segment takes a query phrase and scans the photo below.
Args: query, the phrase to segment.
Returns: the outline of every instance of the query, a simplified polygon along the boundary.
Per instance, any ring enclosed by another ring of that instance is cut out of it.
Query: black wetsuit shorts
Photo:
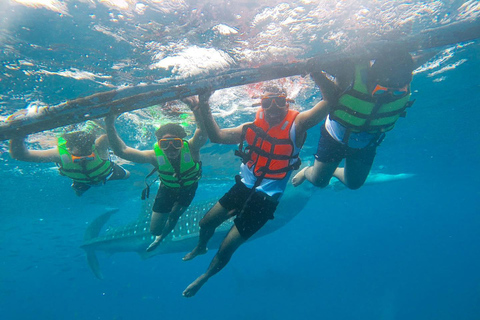
[[[238,175],[236,178],[236,183],[219,201],[220,205],[227,210],[236,210],[236,216],[234,222],[240,234],[245,240],[249,238],[264,226],[267,221],[274,218],[274,213],[278,204],[278,201],[262,192],[253,191],[242,183]]]
[[[159,213],[170,213],[175,203],[179,203],[182,207],[188,207],[194,199],[195,194],[198,187],[198,181],[190,186],[178,188],[171,188],[166,186],[161,183],[157,193],[153,207],[153,211]]]
[[[321,137],[318,144],[317,152],[315,155],[315,159],[321,162],[326,163],[339,162],[343,159],[346,158],[362,162],[367,165],[371,166],[376,155],[376,150],[378,143],[374,142],[364,148],[358,149],[349,147],[335,140],[328,132],[323,124],[321,128]]]
[[[119,180],[124,179],[127,173],[127,171],[122,167],[121,166],[116,164],[117,163],[113,163],[112,166],[112,170],[111,174],[107,177],[107,181],[114,180]]]

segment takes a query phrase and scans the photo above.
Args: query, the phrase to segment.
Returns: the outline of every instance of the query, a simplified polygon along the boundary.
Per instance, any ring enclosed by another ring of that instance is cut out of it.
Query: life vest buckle
[[[245,164],[250,160],[248,154],[245,152],[241,151],[237,149],[237,150],[234,151],[235,156],[236,156],[240,157],[243,164]]]
[[[147,185],[146,188],[145,187],[142,191],[141,198],[141,200],[145,200],[145,199],[149,198],[150,189],[150,185]]]

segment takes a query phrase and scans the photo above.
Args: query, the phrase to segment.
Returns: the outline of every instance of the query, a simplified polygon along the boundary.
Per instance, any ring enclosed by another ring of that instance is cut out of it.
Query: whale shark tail
[[[110,218],[112,214],[118,211],[118,209],[111,209],[106,212],[98,217],[90,223],[85,232],[84,236],[84,240],[85,244],[80,247],[85,250],[88,264],[95,275],[98,279],[103,279],[103,275],[100,269],[100,267],[95,251],[94,247],[89,245],[89,242],[93,239],[97,238],[101,230],[105,224]]]

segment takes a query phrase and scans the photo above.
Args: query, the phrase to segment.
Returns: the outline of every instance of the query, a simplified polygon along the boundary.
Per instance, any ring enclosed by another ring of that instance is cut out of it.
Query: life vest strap
[[[273,146],[280,144],[291,144],[291,139],[281,139],[269,136],[265,131],[258,127],[253,124],[248,124],[243,127],[242,130],[241,142],[240,142],[238,150],[235,150],[235,156],[242,158],[242,163],[246,164],[251,158],[251,154],[254,152],[261,156],[268,157],[274,160],[288,160],[298,158],[298,155],[294,156],[280,155],[276,155],[272,153],[269,153],[264,150],[256,145],[258,138],[268,142]],[[245,147],[245,150],[243,147],[245,139],[247,129],[252,129],[255,133],[255,139],[252,144]]]
[[[76,162],[81,166],[81,169],[64,169],[61,165],[61,167],[64,172],[73,173],[81,173],[88,174],[97,170],[106,163],[106,160],[101,159],[103,160],[97,166],[89,170],[86,169],[86,165],[88,160],[83,160],[83,158],[80,162]]]
[[[150,186],[154,183],[159,179],[159,176],[158,176],[150,183],[147,182],[147,179],[151,176],[156,172],[157,172],[157,168],[153,168],[151,172],[144,178],[144,182],[146,187],[142,190],[141,199],[142,200],[149,198],[150,190]]]
[[[258,147],[254,146],[249,146],[249,150],[250,152],[254,152],[261,156],[267,157],[273,160],[288,160],[298,158],[298,155],[293,156],[283,155],[279,155],[267,152],[264,150]]]
[[[291,140],[289,139],[282,139],[274,137],[271,136],[260,128],[252,124],[248,125],[245,125],[243,129],[245,129],[245,127],[247,127],[251,129],[251,130],[255,132],[257,140],[261,139],[268,142],[272,144],[291,144]],[[245,138],[243,135],[243,130],[242,131],[242,143],[244,139]],[[252,146],[256,146],[256,143],[253,143]]]
[[[301,160],[302,159],[298,158],[298,161],[283,168],[279,169],[269,169],[266,167],[261,167],[256,171],[261,173],[260,177],[263,179],[266,175],[270,175],[284,173],[294,170],[297,170],[301,165]]]
[[[176,167],[172,166],[176,174],[172,175],[170,171],[163,171],[158,169],[158,167],[153,169],[153,172],[157,171],[159,174],[163,174],[162,180],[163,180],[167,183],[178,183],[182,187],[189,182],[194,182],[200,180],[202,173],[202,163],[203,162],[199,161],[193,166],[181,174]],[[198,171],[197,169],[197,165],[198,163]]]
[[[353,111],[349,108],[341,104],[337,105],[337,110],[339,110],[343,111],[348,114],[360,119],[369,120],[367,119],[373,120],[390,117],[397,115],[401,115],[404,114],[406,109],[412,105],[414,101],[408,101],[403,107],[396,110],[391,111],[387,112],[377,112],[369,114],[365,114],[358,112]],[[338,117],[335,117],[336,121]]]
[[[234,153],[234,155],[240,157],[243,164],[245,164],[249,161],[250,157],[248,153],[243,151],[237,150],[235,150]]]
[[[382,124],[379,125],[371,124],[371,122],[378,119],[392,117],[397,115],[400,117],[406,117],[406,109],[412,106],[415,100],[411,100],[413,101],[409,101],[400,109],[388,112],[382,113],[375,112],[369,115],[358,113],[354,113],[349,109],[342,105],[336,106],[343,111],[354,116],[365,120],[365,123],[361,125],[355,125],[351,123],[344,125],[352,128],[351,132],[371,132],[373,133],[379,131],[389,131],[394,125],[394,123]],[[343,120],[336,116],[330,115],[332,120],[338,121],[343,124]]]
[[[375,103],[376,99],[369,94],[364,93],[354,89],[351,89],[346,91],[346,94],[363,101],[368,102]]]
[[[87,161],[88,160],[84,160],[80,162],[81,169],[65,169],[60,165],[59,169],[62,175],[66,175],[66,173],[77,173],[85,175],[85,179],[71,179],[75,181],[84,182],[97,183],[105,179],[113,170],[113,166],[111,162],[108,167],[105,171],[95,176],[90,176],[90,174],[96,171],[102,167],[108,160],[103,160],[96,166],[88,170],[86,169]]]

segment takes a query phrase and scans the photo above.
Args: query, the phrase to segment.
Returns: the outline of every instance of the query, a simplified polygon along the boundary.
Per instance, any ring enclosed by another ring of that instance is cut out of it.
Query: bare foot
[[[307,166],[301,170],[292,178],[292,182],[293,186],[297,187],[298,186],[304,182],[306,178],[305,176],[305,172],[309,167]]]
[[[160,244],[162,240],[161,236],[156,236],[155,240],[147,247],[146,251],[148,252],[152,251],[156,248],[157,248],[159,244]]]
[[[206,283],[208,279],[205,274],[204,274],[199,277],[193,282],[183,291],[182,295],[187,298],[192,297],[197,293],[202,286]]]
[[[192,260],[194,258],[199,255],[201,255],[205,254],[208,250],[207,248],[203,248],[195,247],[191,252],[185,255],[182,259],[184,261]]]

